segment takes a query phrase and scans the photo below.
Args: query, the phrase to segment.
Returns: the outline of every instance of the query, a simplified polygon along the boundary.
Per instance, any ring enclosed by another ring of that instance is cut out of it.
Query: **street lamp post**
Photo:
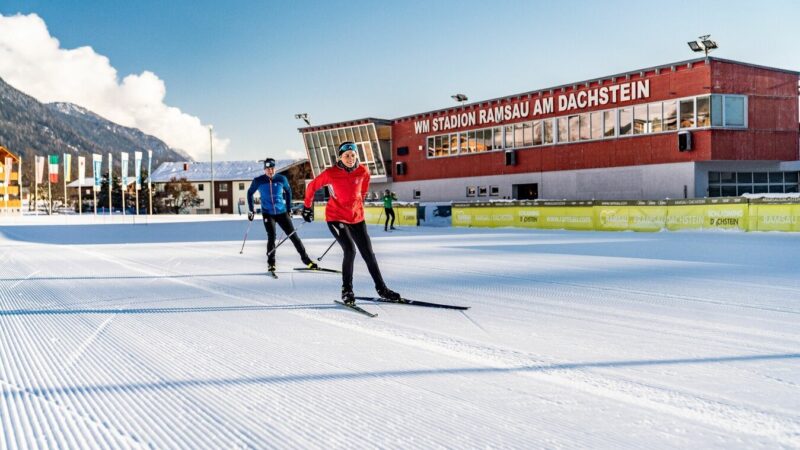
[[[216,205],[215,202],[215,195],[214,172],[213,147],[213,125],[209,125],[210,154],[211,183],[211,215],[215,214]]]

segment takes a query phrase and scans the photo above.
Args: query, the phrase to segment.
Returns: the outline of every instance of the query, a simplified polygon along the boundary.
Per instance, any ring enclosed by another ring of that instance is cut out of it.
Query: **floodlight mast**
[[[302,120],[306,123],[307,126],[310,126],[310,120],[308,116],[308,113],[299,113],[294,115],[295,119]]]
[[[687,43],[691,50],[695,52],[704,52],[706,60],[707,59],[709,52],[713,50],[719,48],[716,42],[709,39],[711,35],[702,35],[704,36],[699,36],[698,40],[690,41]]]
[[[453,99],[461,104],[462,104],[468,100],[468,98],[466,95],[459,93],[457,94],[451,95],[451,99],[452,97]]]

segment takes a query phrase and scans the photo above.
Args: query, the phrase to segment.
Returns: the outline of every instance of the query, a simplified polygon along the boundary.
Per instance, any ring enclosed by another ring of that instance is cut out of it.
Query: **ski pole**
[[[379,215],[379,217],[376,223],[378,225],[379,225],[383,214],[383,210],[382,209]]]
[[[240,251],[240,254],[242,254],[249,231],[251,224],[252,226],[252,221],[249,221],[244,237],[242,247]]]
[[[321,261],[323,257],[324,257],[337,241],[334,239],[330,246],[328,248],[323,254],[323,255],[316,259],[319,261]]]
[[[268,256],[275,252],[280,245],[282,244],[298,231],[305,223],[306,222],[302,222],[296,229],[290,233],[279,242],[272,250],[267,253]]]

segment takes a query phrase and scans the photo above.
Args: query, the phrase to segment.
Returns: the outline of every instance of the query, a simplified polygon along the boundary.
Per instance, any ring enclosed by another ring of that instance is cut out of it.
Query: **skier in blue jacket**
[[[276,234],[275,223],[277,223],[293,243],[303,262],[310,269],[318,269],[317,264],[311,261],[302,243],[293,226],[289,213],[289,209],[291,204],[292,194],[287,178],[280,174],[275,173],[276,161],[272,158],[266,158],[264,162],[264,174],[254,178],[247,193],[248,209],[248,220],[252,221],[254,217],[254,205],[253,196],[256,191],[260,193],[263,221],[268,237],[267,249],[268,267],[268,272],[274,272],[276,263],[275,240]]]

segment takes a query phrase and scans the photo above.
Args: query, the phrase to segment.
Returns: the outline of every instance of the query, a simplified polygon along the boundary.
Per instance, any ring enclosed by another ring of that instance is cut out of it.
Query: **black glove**
[[[253,221],[254,217],[254,213],[251,211],[252,212],[248,212],[248,216],[247,216],[249,221]]]
[[[313,222],[314,220],[314,212],[313,208],[304,207],[302,212],[302,216],[305,222]]]

